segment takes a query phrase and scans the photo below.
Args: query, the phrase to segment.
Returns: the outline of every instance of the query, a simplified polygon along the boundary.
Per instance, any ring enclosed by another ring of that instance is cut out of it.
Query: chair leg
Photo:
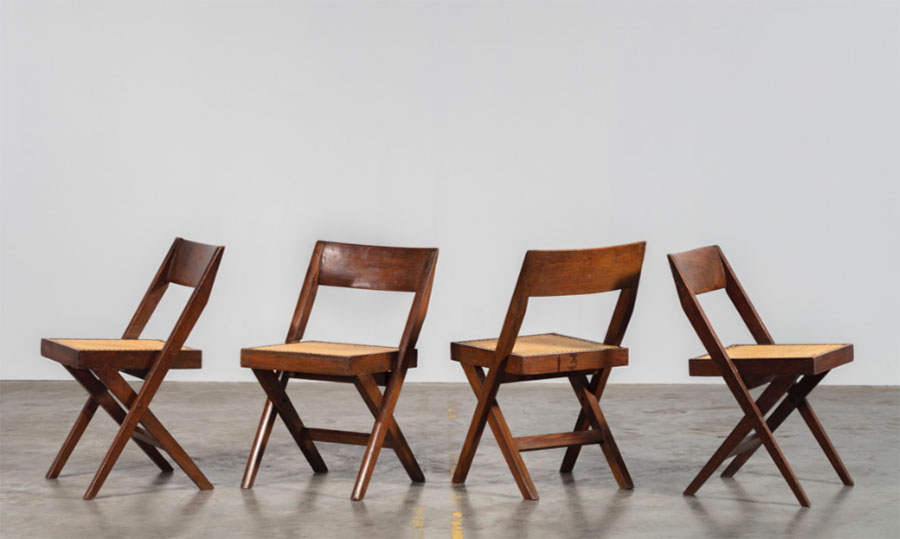
[[[405,368],[402,367],[391,372],[372,431],[369,438],[351,498],[355,501],[363,500],[381,449],[388,431],[388,426],[394,421],[393,414],[405,376]]]
[[[804,491],[797,478],[780,449],[771,432],[763,419],[760,417],[755,422],[754,428],[760,437],[767,450],[786,481],[800,503],[804,507],[810,507],[810,503]]]
[[[299,447],[315,473],[324,473],[328,471],[327,467],[313,442],[306,433],[306,429],[290,400],[275,371],[260,369],[253,369],[254,374],[290,433]]]
[[[247,489],[252,488],[256,477],[273,427],[275,422],[277,413],[271,400],[267,399],[261,416],[258,428],[248,459],[242,480],[241,489]],[[282,374],[280,378],[281,387],[285,388],[289,379],[288,374]]]
[[[188,476],[201,490],[211,490],[213,486],[185,451],[150,410],[149,403],[162,380],[155,379],[152,373],[139,392],[135,393],[120,373],[114,370],[104,370],[97,373],[109,390],[130,410],[117,436],[86,494],[86,500],[94,497],[117,459],[124,445],[120,439],[127,433],[133,432],[139,422],[145,426],[147,430]],[[152,381],[152,385],[147,385]]]
[[[459,457],[456,466],[452,480],[453,484],[460,484],[464,482],[472,463],[474,456],[492,407],[496,404],[495,399],[500,383],[500,374],[497,369],[491,369],[482,384],[478,396],[477,404]]]
[[[788,398],[784,399],[766,421],[769,428],[773,433],[794,410],[800,402],[804,402],[807,395],[814,389],[828,372],[813,376],[805,376],[798,382],[794,384],[787,390]],[[732,477],[753,455],[759,446],[756,446],[736,456],[723,472],[722,477]],[[760,410],[764,415],[766,410]]]
[[[745,416],[740,421],[693,480],[684,492],[684,495],[693,496],[705,482],[752,429],[749,419]],[[794,377],[783,377],[775,380],[764,390],[757,402],[758,408],[762,414],[769,410],[785,393],[793,383]]]
[[[741,382],[735,378],[726,377],[725,380],[745,414],[743,419],[713,456],[704,468],[687,489],[684,495],[692,495],[741,441],[746,434],[751,430],[755,431],[761,443],[767,450],[801,505],[805,507],[810,507],[809,500],[774,438],[761,412]],[[783,378],[774,380],[763,394],[770,392],[774,394],[777,390],[783,393],[787,389],[781,390],[788,381]]]
[[[854,482],[840,458],[836,450],[818,419],[808,402],[804,399],[798,406],[799,411],[826,455],[844,485],[849,486],[853,486]]]
[[[93,397],[89,397],[75,422],[46,475],[46,479],[53,479],[58,477],[70,455],[96,411],[99,405]]]
[[[588,386],[590,390],[599,402],[611,372],[611,368],[605,368],[593,375]],[[577,460],[581,450],[582,445],[574,445],[568,447],[560,467],[560,473],[571,473]],[[581,431],[588,430],[590,426],[590,422],[584,409],[581,409],[573,431]]]
[[[498,404],[495,399],[489,409],[487,420],[502,453],[508,465],[523,498],[531,500],[539,500],[539,495],[528,470]],[[485,375],[483,369],[467,363],[462,363],[464,371],[476,396],[480,396],[484,390]],[[472,449],[473,457],[477,446],[477,442]],[[465,481],[465,475],[462,475],[460,483]]]
[[[126,412],[109,393],[101,381],[89,371],[85,369],[66,368],[70,373],[102,408],[120,425],[125,421]],[[140,448],[159,468],[163,473],[172,473],[173,469],[160,452],[152,445],[136,438],[131,438]]]
[[[634,485],[617,445],[599,406],[595,392],[591,390],[585,374],[569,376],[570,382],[592,427],[600,433],[602,437],[601,447],[613,474],[620,488],[625,489],[633,489]]]
[[[392,443],[396,454],[413,482],[425,482],[425,477],[413,453],[394,418],[389,421],[387,437]],[[372,414],[377,417],[383,397],[374,378],[370,375],[362,375],[357,377],[354,383]]]

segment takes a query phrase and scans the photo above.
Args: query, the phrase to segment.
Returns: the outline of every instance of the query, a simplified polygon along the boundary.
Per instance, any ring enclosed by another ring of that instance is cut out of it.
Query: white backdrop
[[[174,236],[228,246],[212,298],[188,344],[205,350],[204,370],[172,376],[190,380],[251,380],[239,366],[239,347],[283,341],[315,239],[440,248],[434,294],[420,342],[420,368],[411,374],[412,381],[463,381],[460,367],[448,359],[448,341],[497,335],[526,249],[571,248],[649,241],[638,305],[624,344],[631,348],[631,366],[615,371],[612,382],[688,382],[686,359],[702,350],[677,301],[665,253],[720,243],[778,342],[854,342],[857,362],[833,373],[831,384],[898,384],[900,380],[900,161],[900,47],[897,2],[865,1],[417,2],[6,1],[2,2],[2,156],[0,295],[0,378],[68,378],[62,368],[38,355],[41,336],[119,337]],[[307,336],[386,345],[398,341],[410,296],[329,290],[321,292]],[[533,302],[524,329],[602,338],[614,297],[590,296]],[[723,297],[710,294],[706,301],[725,341],[749,342]],[[147,333],[163,338],[185,293],[168,299]]]

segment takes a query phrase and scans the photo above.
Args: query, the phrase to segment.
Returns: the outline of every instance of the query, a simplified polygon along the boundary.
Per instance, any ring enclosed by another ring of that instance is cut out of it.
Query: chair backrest
[[[203,310],[208,300],[224,250],[224,246],[213,246],[177,238],[174,241],[123,335],[123,339],[138,339],[140,335],[163,296],[170,283],[186,286],[194,289],[166,342],[156,360],[157,365],[161,359],[171,358],[180,350]]]
[[[721,250],[718,246],[709,246],[667,256],[682,307],[684,311],[710,356],[719,367],[721,372],[731,371],[737,377],[737,371],[707,317],[697,297],[700,294],[724,288],[727,294],[749,330],[758,344],[775,344],[772,338]]]
[[[319,285],[374,290],[411,292],[415,294],[399,348],[399,366],[404,364],[409,352],[414,349],[427,311],[438,253],[437,248],[405,248],[361,245],[318,241],[315,246],[286,340],[287,343],[301,341],[314,303],[317,290]]]
[[[620,345],[634,308],[645,250],[645,241],[604,248],[573,250],[554,250],[550,251],[530,250],[526,253],[495,352],[494,368],[501,368],[511,353],[525,314],[529,297],[541,297],[592,294],[619,290],[620,294],[604,339],[605,344],[616,346]]]

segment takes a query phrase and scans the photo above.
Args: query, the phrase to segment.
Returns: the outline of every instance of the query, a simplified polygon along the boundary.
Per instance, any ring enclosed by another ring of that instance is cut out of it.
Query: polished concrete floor
[[[855,480],[857,486],[844,488],[799,416],[790,418],[776,434],[813,504],[801,509],[768,456],[761,450],[733,480],[713,476],[694,498],[680,494],[740,415],[725,386],[658,386],[610,385],[601,403],[635,482],[634,491],[618,490],[598,447],[586,447],[572,475],[557,473],[563,449],[525,453],[525,458],[542,499],[536,502],[522,500],[488,429],[465,487],[452,487],[449,477],[476,402],[470,389],[460,384],[406,384],[396,415],[428,478],[424,485],[412,485],[391,450],[384,451],[364,502],[348,500],[363,448],[323,444],[319,447],[331,471],[314,476],[281,423],[276,428],[254,489],[241,491],[239,484],[262,404],[261,390],[252,383],[165,383],[152,408],[216,486],[214,491],[199,492],[181,471],[163,475],[132,443],[127,448],[95,501],[81,498],[115,431],[113,421],[99,411],[58,480],[45,480],[44,475],[86,396],[74,382],[4,382],[0,383],[0,534],[3,538],[152,537],[466,537],[799,537],[888,538],[900,536],[900,388],[822,387],[810,399]],[[571,429],[578,406],[569,385],[530,384],[505,386],[498,397],[515,436]],[[289,390],[308,426],[366,431],[371,425],[370,415],[350,385],[297,383]]]

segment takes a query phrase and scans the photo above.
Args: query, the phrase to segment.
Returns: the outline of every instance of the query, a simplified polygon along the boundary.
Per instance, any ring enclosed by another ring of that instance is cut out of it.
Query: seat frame
[[[92,362],[83,369],[63,363],[66,370],[90,393],[88,398],[46,475],[48,479],[57,478],[97,409],[101,407],[121,426],[83,497],[88,500],[95,498],[129,439],[133,440],[163,472],[172,472],[173,468],[156,448],[164,449],[202,491],[212,489],[212,485],[185,451],[151,411],[149,405],[207,303],[225,247],[207,245],[176,238],[163,261],[121,339],[138,339],[170,283],[180,284],[194,289],[173,329],[160,351],[156,353],[148,369],[121,369]],[[136,393],[123,377],[122,372],[144,379],[141,389]],[[104,353],[112,355],[119,352],[110,351]]]
[[[567,447],[560,469],[560,473],[571,473],[584,444],[599,444],[617,483],[621,489],[633,489],[632,480],[599,403],[611,372],[611,366],[598,369],[528,375],[517,375],[506,370],[531,297],[591,294],[619,290],[619,296],[602,344],[620,347],[634,308],[646,243],[640,242],[607,248],[560,251],[544,251],[530,250],[526,254],[488,372],[472,361],[459,360],[478,400],[452,479],[453,484],[463,484],[467,477],[486,424],[490,427],[520,491],[524,499],[537,500],[539,495],[522,457],[521,452],[544,449]],[[507,383],[560,377],[567,377],[582,408],[571,432],[513,437],[496,399],[500,386]]]
[[[729,356],[707,317],[698,299],[699,294],[724,289],[758,345],[772,345],[774,341],[720,248],[715,245],[685,252],[667,255],[682,308],[730,391],[741,408],[744,415],[683,493],[692,497],[727,458],[735,457],[722,473],[722,477],[730,478],[744,465],[760,446],[765,447],[800,504],[809,508],[810,501],[772,434],[795,409],[799,412],[845,486],[853,486],[853,481],[807,399],[810,393],[831,370],[802,375],[773,373],[769,364],[743,361],[739,369]],[[756,401],[749,393],[749,389],[768,384]],[[766,420],[765,416],[780,399],[781,402]]]
[[[315,473],[326,473],[328,469],[316,446],[315,441],[366,446],[365,452],[351,496],[351,500],[358,501],[364,498],[381,449],[385,447],[393,449],[413,482],[424,482],[425,477],[393,415],[408,368],[416,365],[417,353],[415,347],[427,311],[433,281],[438,249],[423,249],[369,246],[319,241],[315,246],[285,343],[300,342],[303,338],[319,285],[390,291],[414,292],[414,297],[398,349],[396,363],[388,372],[341,374],[317,372],[316,362],[310,362],[308,370],[292,371],[252,368],[267,397],[248,459],[241,485],[245,490],[253,487],[276,416],[280,417]],[[349,383],[353,383],[375,419],[371,433],[365,433],[326,429],[309,428],[304,425],[286,392],[287,383],[292,378]],[[378,385],[386,385],[383,394]]]

